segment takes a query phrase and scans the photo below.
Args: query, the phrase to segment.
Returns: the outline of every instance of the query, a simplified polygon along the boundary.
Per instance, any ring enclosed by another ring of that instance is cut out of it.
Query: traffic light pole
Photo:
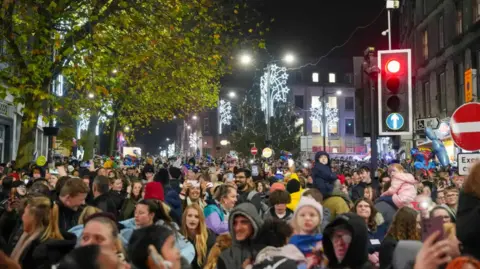
[[[378,113],[378,105],[376,95],[377,97],[376,90],[376,85],[377,81],[374,80],[376,79],[370,79],[370,88],[371,109],[372,121],[370,125],[371,127],[370,133],[371,135],[371,164],[370,168],[371,172],[371,176],[375,177],[376,170],[377,168],[378,159],[377,136],[378,138],[377,133],[378,129],[376,125],[377,121]]]

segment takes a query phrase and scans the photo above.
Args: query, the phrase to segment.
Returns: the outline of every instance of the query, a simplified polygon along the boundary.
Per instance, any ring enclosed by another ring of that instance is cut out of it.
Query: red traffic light
[[[400,70],[400,63],[396,60],[391,60],[387,62],[386,67],[387,71],[391,73],[398,73]]]

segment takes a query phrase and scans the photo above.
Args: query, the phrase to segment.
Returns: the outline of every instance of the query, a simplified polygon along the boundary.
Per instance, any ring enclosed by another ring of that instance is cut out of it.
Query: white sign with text
[[[458,169],[459,175],[468,175],[469,173],[470,168],[475,164],[479,162],[480,162],[480,153],[460,153],[457,155],[457,159]]]

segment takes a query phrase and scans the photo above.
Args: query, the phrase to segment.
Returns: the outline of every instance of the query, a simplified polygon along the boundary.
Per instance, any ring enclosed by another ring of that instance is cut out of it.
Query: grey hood
[[[260,216],[255,206],[251,203],[246,202],[238,205],[232,210],[229,216],[229,229],[232,239],[234,243],[243,243],[237,241],[233,227],[233,222],[236,216],[242,216],[250,220],[253,228],[253,235],[248,240],[254,240],[257,236],[257,234],[263,224],[263,220]]]
[[[256,208],[253,204],[248,202],[237,205],[232,211],[229,216],[229,229],[232,240],[232,246],[224,250],[220,255],[219,260],[223,261],[225,268],[234,269],[241,268],[244,261],[248,258],[254,259],[258,253],[265,246],[262,246],[255,244],[255,240],[260,229],[263,224],[262,218],[260,217]],[[253,234],[247,239],[243,241],[237,241],[233,227],[233,221],[236,216],[242,216],[250,220],[253,228]]]
[[[392,266],[395,269],[412,269],[415,264],[415,260],[418,253],[422,246],[422,242],[418,241],[407,240],[399,241],[393,253]]]

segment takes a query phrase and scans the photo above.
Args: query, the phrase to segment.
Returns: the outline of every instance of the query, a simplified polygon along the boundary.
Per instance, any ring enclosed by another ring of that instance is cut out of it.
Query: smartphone
[[[288,166],[289,168],[293,167],[295,163],[292,159],[288,159]]]
[[[232,173],[228,173],[227,180],[229,181],[233,181],[234,179],[234,174]]]
[[[252,173],[252,176],[258,176],[259,174],[259,170],[257,165],[252,165],[251,169]]]
[[[422,221],[422,241],[425,241],[429,236],[437,231],[441,232],[440,233],[440,236],[439,236],[437,241],[440,240],[444,239],[443,217],[439,216],[440,217],[427,218],[423,218]]]

